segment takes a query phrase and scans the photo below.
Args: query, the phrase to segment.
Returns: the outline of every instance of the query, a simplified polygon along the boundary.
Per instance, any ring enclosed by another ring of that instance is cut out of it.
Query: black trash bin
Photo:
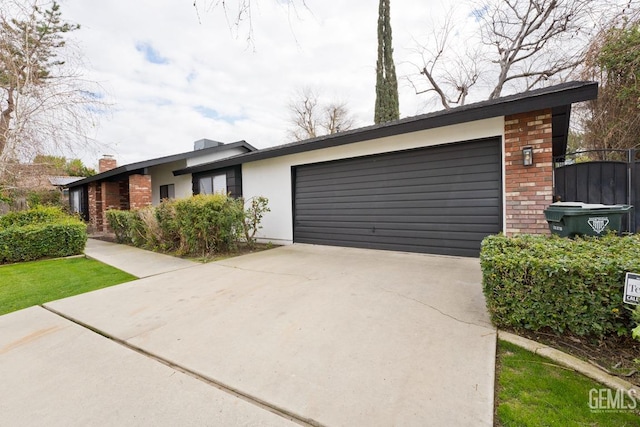
[[[608,231],[614,231],[619,232],[621,228],[622,216],[628,212],[633,207],[628,205],[613,205],[589,204],[578,202],[557,202],[550,205],[544,212],[547,221],[551,232],[562,237],[571,237],[577,235],[600,236],[604,234]]]

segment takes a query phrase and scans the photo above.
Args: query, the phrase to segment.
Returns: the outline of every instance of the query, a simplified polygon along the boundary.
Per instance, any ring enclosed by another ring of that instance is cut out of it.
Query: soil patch
[[[629,337],[610,336],[603,339],[580,337],[568,333],[562,334],[557,334],[550,331],[541,331],[535,332],[523,330],[508,330],[514,333],[565,352],[594,365],[608,373],[619,377],[640,387],[640,342]]]
[[[191,255],[186,255],[182,256],[172,252],[158,251],[157,252],[173,256],[198,262],[208,262],[221,260],[233,257],[262,251],[273,248],[277,246],[270,243],[256,243],[251,246],[249,246],[243,243],[239,243],[234,251],[221,252],[199,257]],[[90,234],[89,237],[98,240],[114,243],[119,243],[113,233],[104,232]],[[149,250],[150,249],[140,248],[141,249]]]

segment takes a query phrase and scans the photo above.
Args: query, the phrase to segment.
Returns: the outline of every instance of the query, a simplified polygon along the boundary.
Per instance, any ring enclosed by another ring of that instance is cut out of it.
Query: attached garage
[[[266,197],[269,201],[270,212],[264,215],[258,235],[261,241],[277,244],[307,243],[462,256],[478,256],[481,242],[485,236],[502,232],[506,234],[549,234],[543,212],[554,199],[553,160],[565,154],[569,130],[571,104],[597,98],[597,84],[588,82],[569,82],[563,84],[417,116],[268,148],[175,171],[174,175],[189,174],[215,175],[229,168],[239,166],[243,198]],[[524,163],[525,152],[534,154]]]
[[[335,161],[297,166],[293,168],[294,201],[294,242],[477,257],[483,237],[502,231],[501,139],[495,138]]]

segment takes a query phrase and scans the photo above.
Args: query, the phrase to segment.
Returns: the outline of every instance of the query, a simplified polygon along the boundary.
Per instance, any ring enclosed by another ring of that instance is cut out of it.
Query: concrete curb
[[[582,360],[551,347],[537,342],[502,330],[498,330],[498,339],[503,340],[532,352],[548,358],[561,365],[571,369],[597,381],[612,389],[625,391],[629,396],[633,395],[640,401],[640,388],[631,383],[620,378],[609,374],[594,366]]]

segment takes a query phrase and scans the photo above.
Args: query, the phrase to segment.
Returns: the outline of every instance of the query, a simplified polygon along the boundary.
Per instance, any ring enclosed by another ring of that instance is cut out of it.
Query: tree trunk
[[[6,148],[9,128],[11,116],[15,108],[14,94],[15,88],[7,88],[7,106],[2,112],[0,116],[0,157],[3,153]]]

